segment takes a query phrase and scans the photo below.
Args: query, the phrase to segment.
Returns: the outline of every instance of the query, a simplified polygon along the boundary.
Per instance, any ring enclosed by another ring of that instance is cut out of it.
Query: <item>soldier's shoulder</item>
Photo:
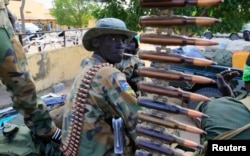
[[[97,73],[99,74],[106,75],[111,75],[117,73],[121,73],[120,70],[119,70],[113,66],[104,66],[106,67],[102,67]]]

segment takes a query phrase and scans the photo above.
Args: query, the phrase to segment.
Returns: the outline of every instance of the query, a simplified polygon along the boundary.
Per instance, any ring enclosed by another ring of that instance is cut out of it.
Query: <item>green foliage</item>
[[[113,17],[118,18],[124,21],[129,29],[136,31],[142,30],[142,29],[139,24],[139,17],[146,14],[150,13],[150,10],[140,8],[138,0],[129,0],[131,1],[123,0],[108,0],[108,2],[104,3],[101,4],[103,5],[99,8],[96,8],[92,13],[93,16],[97,19],[103,18],[106,17]]]
[[[249,7],[250,9],[250,0],[224,0],[224,2],[217,5],[211,6],[209,7],[191,6],[180,8],[173,8],[171,9],[175,15],[196,16],[214,17],[222,20],[222,22],[214,25],[203,27],[205,26],[193,26],[175,27],[175,32],[180,33],[188,33],[190,37],[194,34],[202,34],[207,29],[214,33],[217,32],[223,33],[228,32],[238,32],[242,29],[243,24],[249,22],[250,16]],[[139,6],[140,0],[132,0],[128,1],[124,0],[107,0],[108,2],[102,4],[102,7],[95,9],[93,13],[93,16],[98,19],[105,17],[115,17],[124,20],[130,30],[131,29],[137,31],[142,30],[139,24],[139,20],[140,16],[148,15],[150,14],[155,15],[156,9],[144,9]]]
[[[108,17],[113,17],[118,18],[124,21],[129,29],[136,31],[140,31],[144,29],[139,24],[139,17],[147,15],[155,15],[158,10],[156,9],[146,9],[140,7],[140,0],[108,0],[104,3],[100,3],[89,2],[92,0],[54,0],[54,6],[51,10],[52,15],[57,18],[57,22],[62,25],[75,26],[81,27],[82,26],[86,26],[88,22],[93,16],[97,19]],[[205,26],[186,26],[174,27],[174,31],[177,33],[186,35],[191,36],[195,34],[202,35],[205,30],[207,29],[214,33],[216,32],[225,33],[235,32],[239,32],[245,23],[249,22],[250,16],[250,0],[224,0],[224,2],[220,4],[208,7],[193,6],[189,6],[181,8],[175,8],[169,9],[174,15],[193,16],[197,16],[212,17],[216,18],[221,19],[221,23],[216,24],[204,27]]]
[[[221,22],[216,24],[204,27],[192,26],[189,27],[189,31],[190,30],[199,34],[203,33],[206,29],[214,33],[218,32],[223,33],[239,32],[242,28],[243,24],[248,23],[250,18],[250,10],[249,12],[250,5],[250,1],[248,0],[224,0],[224,2],[220,4],[208,7],[200,7],[196,6],[183,8],[178,8],[174,9],[174,14],[180,15],[193,16],[202,16],[213,17],[219,19],[221,19]]]
[[[50,10],[52,15],[53,16],[57,19],[57,23],[61,25],[64,25],[78,27],[87,26],[88,22],[92,17],[91,12],[91,10],[95,8],[95,3],[90,3],[89,1],[79,0],[54,0],[53,8]]]

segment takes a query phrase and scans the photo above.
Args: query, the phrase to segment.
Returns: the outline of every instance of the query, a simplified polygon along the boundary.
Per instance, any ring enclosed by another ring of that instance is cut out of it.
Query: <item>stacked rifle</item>
[[[177,143],[177,144],[190,149],[201,149],[204,147],[198,143],[182,138],[169,132],[168,129],[176,129],[197,134],[205,134],[206,132],[196,127],[184,124],[169,118],[168,113],[185,115],[194,118],[207,118],[208,116],[198,111],[182,107],[166,100],[168,97],[182,99],[191,100],[199,102],[203,102],[209,101],[209,98],[203,95],[189,92],[168,85],[168,80],[193,82],[201,84],[208,84],[215,83],[215,81],[207,77],[197,76],[175,71],[170,69],[170,64],[190,64],[198,66],[208,66],[217,64],[211,60],[189,57],[177,54],[173,54],[167,46],[186,45],[209,46],[217,45],[218,43],[208,40],[177,35],[173,35],[167,28],[177,26],[195,25],[204,26],[218,23],[221,20],[209,17],[195,17],[179,16],[170,14],[166,15],[166,10],[168,11],[173,8],[191,6],[212,6],[223,2],[223,0],[140,0],[140,6],[143,8],[156,8],[160,11],[158,15],[144,16],[140,17],[139,22],[142,27],[157,27],[157,33],[142,33],[140,36],[140,42],[143,43],[156,45],[158,46],[155,51],[151,50],[140,50],[138,53],[138,57],[143,60],[151,61],[156,65],[149,67],[140,67],[137,73],[141,76],[157,80],[152,83],[142,82],[138,83],[138,89],[148,95],[152,94],[152,98],[148,97],[139,97],[137,103],[146,109],[137,113],[137,118],[142,122],[136,126],[136,130],[139,136],[136,139],[136,144],[140,149],[136,150],[136,155],[161,155],[184,156],[188,155],[175,149],[170,145]]]

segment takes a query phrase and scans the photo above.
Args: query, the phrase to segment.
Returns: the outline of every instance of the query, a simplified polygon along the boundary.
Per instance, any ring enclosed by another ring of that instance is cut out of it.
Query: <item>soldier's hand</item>
[[[57,128],[52,137],[52,140],[55,142],[60,144],[61,142],[62,133],[61,129]]]
[[[234,94],[231,88],[231,80],[237,76],[239,76],[239,72],[236,71],[226,70],[218,74],[216,74],[217,81],[216,81],[218,88],[224,97],[225,96],[229,96],[234,97]]]

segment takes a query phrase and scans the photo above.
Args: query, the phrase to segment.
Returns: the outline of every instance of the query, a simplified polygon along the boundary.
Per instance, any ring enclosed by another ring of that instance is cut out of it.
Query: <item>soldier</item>
[[[124,55],[122,60],[120,63],[116,64],[116,67],[122,72],[126,75],[126,78],[128,82],[134,91],[137,93],[138,91],[137,85],[138,81],[143,80],[143,77],[140,77],[136,72],[137,68],[141,66],[145,66],[145,64],[143,61],[136,57],[132,57],[134,56],[132,55],[136,56],[139,49],[138,36],[134,36],[131,41],[128,42],[126,47],[125,49],[125,53],[130,54],[133,56],[130,56]]]
[[[236,71],[224,71],[218,74],[217,75],[217,83],[219,88],[222,93],[223,97],[218,98],[214,99],[207,103],[202,103],[198,105],[197,109],[201,111],[209,116],[209,118],[203,118],[199,126],[208,133],[200,138],[202,143],[212,139],[221,140],[219,139],[228,140],[250,140],[250,131],[247,126],[250,122],[250,104],[249,106],[250,98],[249,94],[250,90],[250,55],[249,55],[245,64],[243,72],[243,76],[242,78],[245,83],[245,86],[247,93],[245,93],[245,96],[234,97],[233,92],[230,87],[230,82],[234,77],[240,74]]]
[[[98,21],[95,26],[87,31],[83,37],[82,41],[83,47],[89,51],[94,51],[92,57],[84,63],[82,70],[76,78],[72,87],[68,100],[65,105],[65,109],[63,121],[62,152],[63,151],[65,155],[108,155],[114,152],[114,136],[112,132],[112,118],[117,118],[121,117],[124,123],[126,136],[125,138],[126,142],[125,144],[133,147],[134,141],[137,135],[135,129],[137,122],[135,115],[140,108],[137,104],[136,96],[134,92],[127,82],[125,75],[112,65],[121,62],[125,46],[126,40],[131,39],[136,33],[127,29],[124,22],[115,18],[103,18]],[[125,152],[130,152],[134,153],[135,149],[129,150],[126,147]]]
[[[6,5],[8,5],[8,0],[0,0],[0,63],[0,78],[2,82],[6,87],[8,91],[12,94],[13,108],[19,111],[24,117],[25,124],[30,128],[34,135],[38,136],[44,140],[53,140],[59,143],[61,136],[61,130],[56,127],[50,116],[46,106],[42,101],[36,94],[35,84],[30,74],[26,70],[27,61],[25,54],[19,41],[16,39],[13,28],[9,19],[8,14],[6,9]]]

